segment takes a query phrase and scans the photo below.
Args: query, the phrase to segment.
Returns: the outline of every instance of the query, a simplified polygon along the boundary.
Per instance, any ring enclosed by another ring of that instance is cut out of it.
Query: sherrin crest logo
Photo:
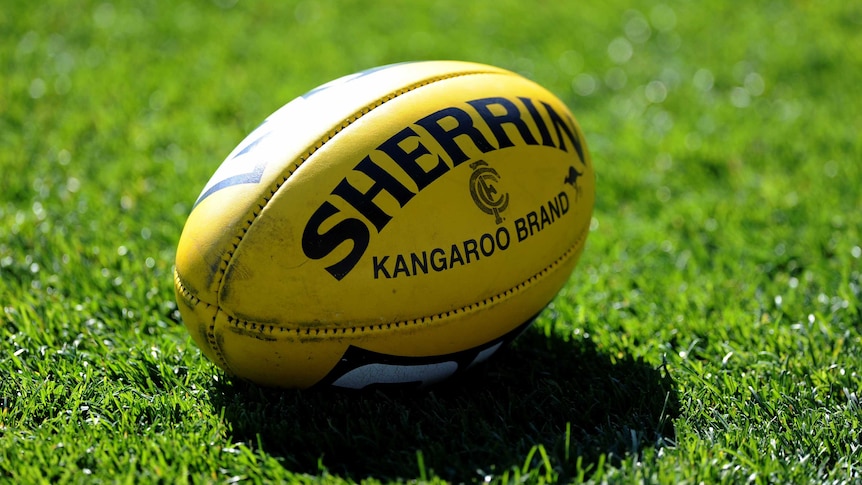
[[[509,193],[499,193],[497,188],[500,178],[499,173],[493,168],[488,166],[488,163],[483,160],[479,160],[470,164],[473,171],[470,178],[470,192],[473,200],[477,207],[487,214],[494,215],[496,224],[501,224],[504,220],[500,214],[508,208],[509,198]]]

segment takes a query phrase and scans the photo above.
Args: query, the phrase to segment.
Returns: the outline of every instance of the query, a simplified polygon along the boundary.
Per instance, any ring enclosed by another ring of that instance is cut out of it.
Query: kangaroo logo
[[[583,173],[577,171],[574,166],[570,166],[569,169],[568,174],[564,180],[564,183],[572,186],[575,191],[576,199],[579,199],[581,192],[581,188],[578,182],[579,177],[583,175]]]
[[[508,208],[509,197],[509,193],[501,193],[496,189],[500,179],[499,173],[493,168],[489,167],[487,162],[480,160],[469,164],[473,171],[470,178],[470,190],[473,201],[479,209],[488,214],[494,215],[496,224],[501,224],[504,220],[500,214]]]

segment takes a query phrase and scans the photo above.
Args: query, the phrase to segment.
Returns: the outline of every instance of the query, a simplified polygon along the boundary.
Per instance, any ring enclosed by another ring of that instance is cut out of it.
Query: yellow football
[[[192,209],[179,241],[175,274],[176,296],[184,322],[202,352],[228,373],[262,385],[295,388],[329,385],[350,388],[397,384],[420,385],[438,381],[482,361],[523,331],[566,283],[584,247],[595,199],[595,175],[582,131],[566,106],[546,89],[513,72],[481,64],[451,61],[424,61],[383,66],[337,79],[296,98],[271,115],[231,152],[201,192]]]

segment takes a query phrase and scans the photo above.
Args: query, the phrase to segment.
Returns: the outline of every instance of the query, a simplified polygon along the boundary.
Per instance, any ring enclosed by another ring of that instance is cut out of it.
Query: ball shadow
[[[267,389],[240,381],[217,384],[211,395],[213,402],[232,426],[233,438],[261,446],[269,454],[280,458],[286,468],[294,472],[317,473],[322,464],[329,472],[357,482],[369,476],[381,479],[411,479],[419,476],[418,453],[422,455],[425,467],[445,479],[462,482],[481,480],[483,475],[522,466],[532,447],[543,444],[555,469],[565,478],[575,473],[578,460],[582,468],[596,462],[601,455],[620,457],[673,439],[672,419],[678,416],[679,403],[670,374],[629,356],[612,358],[600,352],[590,340],[547,337],[533,327],[495,358],[460,377],[423,391],[376,390],[364,392],[324,391],[290,391]]]

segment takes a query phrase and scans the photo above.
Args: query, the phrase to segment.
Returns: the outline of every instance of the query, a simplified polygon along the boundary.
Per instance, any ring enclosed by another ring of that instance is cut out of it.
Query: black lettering
[[[516,231],[517,233],[519,243],[528,237],[528,233],[526,225],[526,222],[524,218],[518,218],[515,222]]]
[[[510,235],[508,231],[505,227],[498,227],[495,237],[497,246],[501,250],[506,250],[510,243]],[[501,235],[501,234],[505,235],[505,244]]]
[[[476,111],[473,115],[461,108],[450,107],[439,110],[416,121],[414,125],[423,127],[451,160],[451,166],[443,156],[431,151],[413,127],[405,127],[378,146],[377,150],[391,158],[416,185],[416,189],[409,188],[366,155],[352,170],[370,178],[358,188],[345,176],[330,193],[342,199],[363,217],[342,216],[340,221],[326,223],[341,210],[326,200],[308,220],[302,235],[302,248],[306,256],[312,259],[323,259],[346,243],[350,244],[348,253],[340,260],[325,268],[337,281],[343,279],[358,263],[369,246],[372,226],[380,233],[393,217],[383,207],[394,207],[391,202],[381,205],[380,195],[383,191],[402,208],[418,193],[454,167],[469,160],[476,152],[485,153],[501,148],[515,146],[512,137],[517,133],[527,145],[542,145],[568,151],[567,138],[582,161],[586,163],[582,141],[575,121],[567,111],[559,113],[548,103],[519,96],[522,107],[513,100],[501,97],[489,97],[466,102]],[[507,227],[498,227],[496,234],[483,234],[479,240],[472,239],[451,246],[450,253],[439,247],[420,254],[397,255],[394,267],[387,268],[388,256],[373,258],[374,279],[428,273],[429,258],[432,271],[450,270],[456,263],[462,265],[490,256],[498,249],[505,250],[512,240]],[[514,227],[519,242],[535,234],[568,212],[570,205],[567,194],[561,191],[556,197],[524,217],[515,220]],[[479,118],[497,142],[496,148],[480,129]],[[523,108],[527,111],[535,124],[541,142],[537,141]],[[547,110],[545,115],[536,108],[540,104]],[[330,228],[321,232],[324,225]]]
[[[418,163],[418,159],[424,155],[431,155],[430,151],[418,139],[418,134],[408,126],[384,142],[378,148],[394,160],[416,184],[419,192],[450,169],[438,154],[438,162],[434,167],[427,171]],[[406,151],[401,144],[405,139],[416,137],[416,148]]]
[[[353,187],[345,177],[332,192],[346,201],[371,222],[376,228],[379,233],[392,217],[375,204],[373,199],[381,192],[385,191],[394,197],[402,208],[415,194],[387,172],[371,160],[370,156],[366,156],[354,169],[368,176],[375,183],[364,193]]]
[[[447,269],[447,260],[445,256],[445,251],[440,248],[434,248],[430,254],[431,261],[430,262],[432,269],[437,272],[443,271]]]
[[[529,228],[530,237],[536,232],[540,231],[537,214],[533,210],[527,214],[527,224]]]
[[[556,112],[553,109],[549,104],[542,102],[547,111],[553,126],[554,126],[559,143],[559,147],[558,148],[564,151],[568,151],[566,147],[565,141],[562,137],[562,132],[565,132],[566,135],[572,143],[580,159],[584,163],[586,163],[583,153],[581,143],[577,136],[573,121],[569,118],[568,123]]]
[[[471,261],[470,257],[471,255],[475,256],[475,260],[479,260],[478,246],[477,241],[473,239],[465,240],[463,244],[465,258],[466,258],[465,264],[469,264]]]
[[[531,100],[525,97],[519,97],[518,99],[522,101],[535,122],[542,140],[541,144],[544,146],[555,147],[552,138],[545,122]]]
[[[548,202],[548,206],[551,214],[551,220],[552,222],[560,217],[559,197]]]
[[[405,276],[410,276],[405,258],[401,253],[396,256],[395,264],[393,272],[393,277],[397,277],[402,272]]]
[[[437,111],[415,122],[424,128],[440,145],[448,155],[452,161],[453,166],[457,166],[470,159],[461,148],[455,140],[457,136],[467,136],[482,153],[486,153],[495,149],[484,136],[473,124],[473,120],[467,112],[455,107],[450,107]],[[455,119],[456,126],[449,130],[445,129],[440,122],[447,118]]]
[[[511,124],[517,129],[526,144],[530,145],[534,145],[538,144],[521,116],[521,112],[513,102],[503,97],[490,97],[467,102],[476,109],[496,138],[499,148],[503,148],[510,147],[514,145],[508,136],[503,126],[505,124]],[[493,114],[489,107],[490,105],[501,106],[506,112],[498,116]]]
[[[427,252],[423,251],[421,254],[421,260],[416,253],[411,253],[411,260],[413,273],[411,274],[415,275],[419,274],[420,269],[424,274],[428,274],[428,263]]]
[[[449,263],[449,268],[453,268],[456,262],[461,265],[465,265],[463,258],[457,245],[452,243],[451,248]]]
[[[367,225],[361,220],[354,218],[345,219],[337,223],[323,234],[319,232],[320,226],[328,219],[339,212],[338,208],[326,201],[311,216],[304,229],[302,237],[302,246],[304,254],[311,259],[319,259],[324,258],[345,242],[352,241],[352,247],[348,255],[341,260],[327,267],[327,271],[339,281],[354,268],[369,245],[370,235]]]
[[[495,247],[495,241],[493,236],[489,233],[485,233],[480,237],[479,244],[479,248],[484,256],[488,257],[494,253]]]
[[[385,266],[386,261],[388,260],[389,256],[383,256],[382,259],[378,260],[377,256],[374,256],[373,259],[374,279],[379,279],[380,273],[387,279],[391,278],[390,274]]]
[[[541,230],[542,228],[543,230],[546,225],[550,225],[552,221],[550,219],[548,212],[545,207],[544,205],[540,207],[540,212]]]

